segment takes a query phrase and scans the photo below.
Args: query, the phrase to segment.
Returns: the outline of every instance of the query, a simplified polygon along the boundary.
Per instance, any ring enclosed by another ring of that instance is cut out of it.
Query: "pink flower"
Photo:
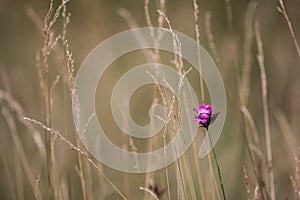
[[[200,106],[199,104],[197,111],[195,108],[196,114],[194,121],[195,123],[199,124],[203,127],[208,128],[208,127],[217,117],[219,113],[212,114],[213,105],[201,104]]]
[[[199,105],[197,110],[198,114],[202,114],[200,113],[204,114],[211,115],[213,107],[213,105],[212,105],[203,104]]]

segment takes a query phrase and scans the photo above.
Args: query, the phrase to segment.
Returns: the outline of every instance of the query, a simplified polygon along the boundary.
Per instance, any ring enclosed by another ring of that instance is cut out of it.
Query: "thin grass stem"
[[[53,129],[46,126],[42,123],[34,119],[29,118],[27,117],[23,117],[23,120],[26,120],[31,122],[39,126],[43,129],[47,131],[46,133],[51,133],[49,134],[55,135],[72,150],[74,150],[79,153],[82,158],[83,158],[92,165],[103,178],[109,183],[122,198],[122,199],[127,200],[127,199],[123,194],[112,182],[104,173],[102,169],[93,161],[87,153],[79,148],[68,140],[58,131]]]
[[[279,0],[280,6],[281,7],[277,7],[278,11],[283,14],[284,17],[288,25],[292,38],[298,54],[298,55],[300,59],[300,49],[296,38],[292,24],[290,20],[286,11],[285,6],[283,0]]]
[[[208,128],[206,128],[209,139],[212,146],[213,156],[216,164],[218,175],[220,186],[222,191],[223,199],[226,200],[226,196],[224,187],[222,178],[221,173],[221,172],[218,161],[217,156],[215,150],[215,149],[211,140],[211,138],[208,131]]]
[[[267,152],[267,161],[268,169],[269,187],[270,195],[272,200],[275,200],[275,189],[274,176],[272,160],[272,154],[271,137],[270,130],[269,115],[267,97],[267,83],[265,67],[264,63],[264,59],[263,46],[260,33],[259,23],[256,20],[255,25],[255,32],[258,50],[257,59],[259,65],[261,77],[262,91],[262,98],[263,108],[265,127],[266,144]]]

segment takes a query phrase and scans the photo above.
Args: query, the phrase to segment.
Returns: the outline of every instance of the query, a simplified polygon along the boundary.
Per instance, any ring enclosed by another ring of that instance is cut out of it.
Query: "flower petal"
[[[195,123],[199,124],[201,120],[197,118],[195,118],[194,121]]]
[[[203,113],[199,115],[199,118],[202,119],[207,119],[211,116],[207,115],[209,114]]]
[[[206,125],[208,123],[208,119],[200,119],[200,123],[203,125]]]

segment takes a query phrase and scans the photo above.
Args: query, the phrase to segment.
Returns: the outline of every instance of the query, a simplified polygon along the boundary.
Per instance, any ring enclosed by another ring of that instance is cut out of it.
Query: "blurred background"
[[[211,156],[200,160],[196,156],[201,143],[203,130],[199,130],[199,136],[183,157],[167,168],[146,174],[129,174],[116,171],[94,160],[99,169],[91,165],[84,156],[80,155],[56,137],[49,138],[51,133],[21,118],[28,117],[49,125],[78,147],[84,149],[77,137],[72,116],[72,95],[70,78],[74,69],[74,76],[88,53],[98,44],[113,35],[132,28],[149,26],[146,16],[145,5],[153,26],[160,26],[158,9],[163,11],[170,21],[172,28],[196,39],[194,13],[198,16],[200,43],[209,53],[217,64],[225,85],[227,96],[227,110],[225,126],[216,147],[227,199],[273,199],[269,177],[266,137],[269,127],[276,199],[299,199],[299,146],[300,78],[300,58],[295,43],[300,40],[300,1],[287,0],[282,4],[278,1],[268,1],[206,0],[196,1],[199,7],[199,13],[195,12],[194,1],[124,0],[87,0],[69,1],[59,10],[59,14],[48,35],[42,28],[56,17],[54,13],[60,8],[61,1],[54,1],[48,22],[45,17],[49,9],[49,1],[26,0],[0,0],[0,134],[0,199],[122,199],[120,192],[128,199],[149,199],[154,198],[139,187],[152,188],[148,185],[156,185],[161,191],[168,190],[161,195],[156,192],[159,199],[222,199],[215,163]],[[120,77],[134,65],[145,63],[146,59],[141,52],[135,52],[121,58],[112,64],[99,83],[96,98],[100,103],[96,105],[98,119],[104,124],[111,139],[117,145],[130,151],[143,152],[161,147],[164,141],[161,133],[151,141],[144,141],[126,136],[120,132],[114,123],[108,102],[114,85]],[[133,119],[141,126],[149,123],[148,109],[155,99],[162,104],[161,96],[155,84],[138,89],[132,98],[130,109]],[[260,33],[263,49],[267,88],[267,104],[263,104],[261,71],[257,59],[258,52],[257,41],[257,33]],[[200,76],[195,71],[191,71],[188,76],[201,102]],[[161,62],[171,63],[172,55],[161,52]],[[47,57],[42,53],[48,36],[51,45]],[[285,7],[293,32],[289,27],[281,4]],[[51,182],[48,175],[49,163],[52,163]],[[205,90],[206,103],[209,103],[209,93]],[[164,89],[165,94],[171,98],[170,90]],[[164,19],[160,19],[163,23],[163,27],[169,28]],[[49,147],[53,152],[51,159],[49,157]],[[185,196],[180,196],[179,191],[184,191]],[[259,24],[259,29],[255,29],[255,23]],[[44,75],[39,78],[39,70]],[[49,70],[46,74],[46,62]],[[265,123],[267,114],[269,122]],[[104,172],[104,177],[99,171]]]

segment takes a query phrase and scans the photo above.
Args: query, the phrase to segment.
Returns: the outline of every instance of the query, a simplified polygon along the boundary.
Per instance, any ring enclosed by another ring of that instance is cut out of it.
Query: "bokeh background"
[[[284,16],[278,11],[279,1],[233,1],[202,0],[197,2],[199,6],[199,17],[200,43],[210,54],[215,61],[223,78],[227,94],[227,115],[224,129],[216,147],[226,193],[229,199],[263,199],[257,193],[259,185],[264,191],[267,200],[269,191],[265,126],[262,98],[261,72],[256,57],[258,53],[254,25],[256,21],[259,25],[265,59],[264,60],[267,84],[267,101],[273,160],[276,199],[300,199],[296,192],[300,190],[299,183],[299,163],[296,158],[299,152],[300,78],[300,56],[297,52],[292,35]],[[1,109],[0,120],[0,199],[46,199],[50,197],[57,199],[122,199],[113,187],[85,159],[56,138],[53,147],[55,154],[54,173],[55,181],[51,183],[57,194],[48,194],[49,184],[47,180],[46,134],[44,130],[20,118],[24,116],[32,118],[44,123],[45,115],[44,93],[41,89],[36,64],[36,54],[43,46],[44,39],[42,29],[44,19],[49,7],[49,1],[26,0],[0,0],[0,105]],[[112,35],[131,28],[148,26],[144,8],[145,2],[140,0],[79,0],[71,1],[66,4],[67,13],[71,13],[66,36],[74,62],[75,74],[83,60],[95,46]],[[171,199],[185,198],[178,195],[183,181],[188,199],[218,199],[220,191],[217,178],[213,176],[211,170],[216,171],[213,159],[210,167],[209,158],[195,159],[196,151],[201,143],[201,135],[195,143],[179,161],[168,167],[170,195]],[[77,140],[72,117],[71,93],[67,85],[64,58],[65,48],[59,40],[48,60],[51,85],[59,75],[59,80],[53,90],[52,99],[51,127],[60,131],[69,141],[84,149]],[[166,168],[147,174],[127,174],[116,171],[94,161],[114,185],[129,199],[147,199],[152,198],[138,187],[148,187],[151,179],[162,190],[167,188]],[[164,12],[170,21],[172,28],[196,39],[193,1],[166,0],[164,6]],[[108,102],[113,86],[120,77],[133,66],[146,61],[141,52],[135,52],[113,63],[99,84],[96,97],[99,101]],[[98,118],[103,120],[110,138],[121,147],[139,152],[147,151],[149,142],[126,137],[118,130],[112,120],[111,112],[105,103],[96,105]],[[138,90],[133,97],[130,107],[133,119],[139,124],[144,125],[149,122],[148,109],[155,98],[162,103],[156,85],[149,85]],[[295,35],[296,40],[300,41],[300,1],[286,0],[284,4]],[[164,1],[150,0],[149,11],[153,26],[158,26],[160,3]],[[198,94],[199,102],[201,102],[199,81],[200,77],[195,71],[191,71],[188,76]],[[63,19],[60,14],[52,29],[55,36],[62,34]],[[163,147],[162,133],[153,139],[151,148]],[[161,52],[162,62],[171,64],[172,55]],[[243,115],[242,106],[248,110],[253,122]],[[61,1],[54,1],[54,11],[60,6]],[[166,191],[159,199],[169,199]],[[171,96],[170,91],[165,89],[166,96]],[[204,93],[209,104],[208,91]],[[262,182],[257,181],[257,172]],[[177,166],[181,167],[181,178]],[[204,131],[199,130],[199,136]],[[254,160],[250,161],[252,153]],[[164,20],[164,27],[168,27]],[[38,187],[41,193],[37,194]]]

